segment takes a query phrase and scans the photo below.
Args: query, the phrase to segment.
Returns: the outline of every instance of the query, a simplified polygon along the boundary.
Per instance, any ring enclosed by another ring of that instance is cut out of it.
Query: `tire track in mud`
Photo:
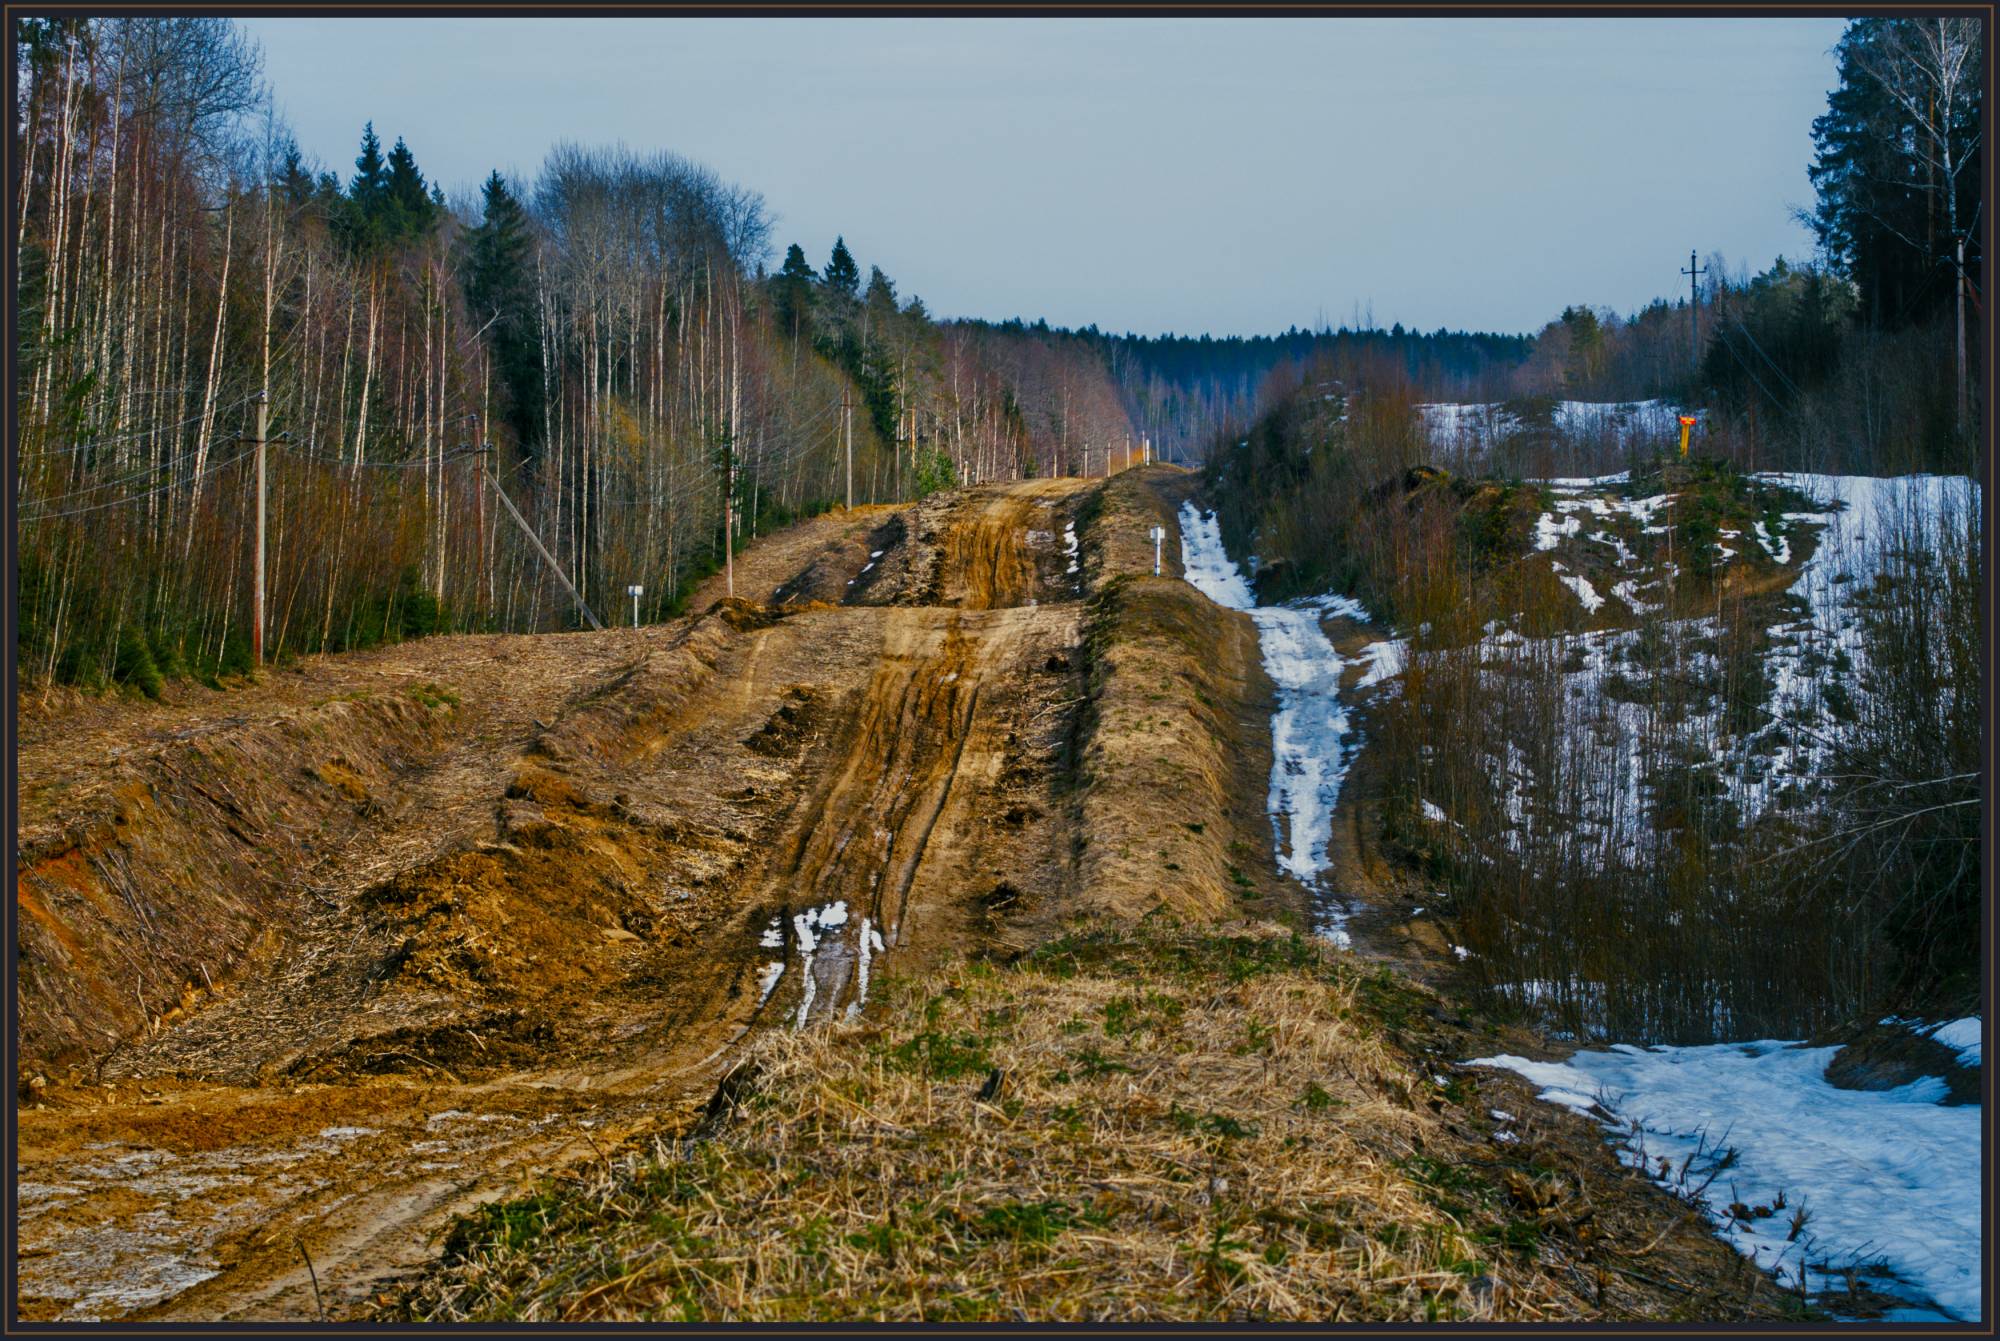
[[[433,1234],[455,1213],[673,1122],[706,1094],[751,1029],[816,1021],[858,1005],[883,955],[922,962],[990,932],[982,896],[1060,900],[1072,871],[1052,775],[1073,699],[1081,584],[1066,575],[1054,538],[1077,483],[975,489],[920,505],[893,558],[843,607],[734,604],[675,628],[647,632],[576,685],[546,725],[523,700],[401,785],[378,827],[351,843],[319,909],[261,976],[115,1060],[112,1090],[57,1083],[23,1127],[16,1178],[54,1192],[20,1198],[23,1317],[276,1320],[316,1317],[314,1280],[335,1318],[437,1250]],[[487,907],[561,922],[554,995],[537,1000],[539,979],[411,978],[411,964],[440,962]],[[528,1065],[482,1063],[484,1021],[511,1010],[549,1018],[555,1031]],[[392,1056],[393,1022],[423,1041],[451,1035],[460,1053]],[[779,982],[759,983],[775,947],[760,943],[776,919],[785,968]],[[415,893],[385,914],[369,892],[400,882]],[[864,543],[846,540],[841,563],[875,565]],[[517,883],[555,878],[564,891]]]
[[[964,865],[969,857],[990,856],[952,807],[969,755],[995,756],[999,726],[985,707],[987,679],[1007,672],[1025,631],[1051,642],[1074,642],[1075,621],[1027,609],[987,614],[941,613],[927,609],[885,611],[896,626],[850,732],[837,751],[846,762],[803,802],[763,883],[778,902],[777,922],[781,937],[789,924],[791,955],[770,990],[799,1024],[864,1004],[863,965],[904,947],[912,936],[912,895],[930,867]],[[963,892],[926,883],[914,913],[922,918],[935,898]],[[994,769],[980,768],[974,786],[990,783]]]

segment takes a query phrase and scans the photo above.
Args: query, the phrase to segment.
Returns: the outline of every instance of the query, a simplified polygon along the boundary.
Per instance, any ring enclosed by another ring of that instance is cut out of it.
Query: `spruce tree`
[[[419,236],[428,231],[434,216],[434,209],[424,178],[404,140],[399,136],[387,159],[387,172],[384,181],[385,210],[385,231],[390,238],[398,239]]]
[[[811,294],[818,277],[808,262],[802,249],[796,242],[788,248],[782,267],[773,281],[775,306],[780,324],[788,333],[802,337],[809,333]]]
[[[534,278],[534,240],[527,214],[500,173],[494,170],[483,186],[483,222],[466,234],[463,273],[467,306],[475,325],[483,328],[506,399],[506,420],[522,450],[530,456],[538,439],[542,410],[541,350]]]
[[[893,283],[879,266],[871,266],[870,277],[865,299],[872,315],[893,314],[897,309],[897,302]]]
[[[1823,254],[1859,288],[1867,318],[1876,325],[1894,326],[1926,315],[1950,302],[1949,241],[1941,237],[1945,209],[1940,185],[1916,152],[1920,128],[1911,125],[1869,70],[1882,59],[1877,49],[1893,37],[1892,26],[1910,20],[1872,17],[1851,22],[1837,48],[1840,85],[1829,94],[1826,112],[1812,123],[1816,159],[1808,170],[1819,200],[1810,221]],[[1978,207],[1977,166],[1961,182],[1960,218]],[[1959,113],[1976,121],[1977,108]]]
[[[340,223],[340,231],[351,250],[360,255],[376,251],[387,238],[384,220],[387,186],[387,174],[379,140],[370,121],[365,125],[360,152],[355,161],[356,172],[350,181]]]
[[[314,175],[308,170],[296,141],[288,138],[272,184],[278,196],[290,210],[297,210],[313,198],[315,187]]]
[[[837,237],[831,256],[824,273],[825,284],[831,293],[851,301],[859,293],[860,277],[858,266],[844,242],[844,237]]]

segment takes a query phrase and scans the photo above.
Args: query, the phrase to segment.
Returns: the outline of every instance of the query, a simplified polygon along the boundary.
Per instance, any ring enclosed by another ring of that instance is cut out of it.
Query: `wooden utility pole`
[[[602,631],[603,626],[533,529],[527,522],[499,482],[497,470],[492,477],[493,489],[508,513],[575,602],[587,621],[594,630]]]
[[[734,597],[733,578],[734,478],[733,425],[723,434],[724,468],[724,526],[726,595]]]
[[[846,476],[846,508],[851,511],[854,505],[853,468],[852,451],[850,389],[843,384],[842,395],[842,432],[844,449]]]
[[[266,566],[267,482],[267,427],[268,403],[262,391],[256,397],[255,468],[257,497],[255,531],[255,570],[253,578],[253,607],[252,630],[253,658],[256,665],[264,665]]]
[[[1691,365],[1691,369],[1698,369],[1700,360],[1700,351],[1698,329],[1698,276],[1707,273],[1707,267],[1696,268],[1696,252],[1691,248],[1689,267],[1680,272],[1690,276]]]

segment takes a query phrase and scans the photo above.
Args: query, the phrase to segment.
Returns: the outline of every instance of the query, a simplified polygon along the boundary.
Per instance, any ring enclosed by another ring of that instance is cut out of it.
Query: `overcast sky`
[[[1029,318],[1116,330],[1251,333],[1351,319],[1358,305],[1383,324],[1532,331],[1570,302],[1631,309],[1677,289],[1690,247],[1759,268],[1812,247],[1793,211],[1809,204],[1810,124],[1834,82],[1838,19],[598,19],[261,19],[244,24],[263,44],[276,100],[306,151],[347,176],[364,120],[388,143],[405,136],[426,174],[456,194],[495,168],[529,177],[560,139],[676,150],[763,194],[778,219],[774,261],[794,239],[821,265],[836,234],[940,315]]]

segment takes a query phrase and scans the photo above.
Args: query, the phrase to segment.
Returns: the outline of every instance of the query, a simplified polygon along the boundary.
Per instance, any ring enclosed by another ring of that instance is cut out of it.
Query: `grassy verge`
[[[681,1138],[623,1152],[457,1223],[440,1262],[377,1315],[390,1320],[1291,1320],[1721,1318],[1780,1315],[1786,1302],[1670,1202],[1619,1171],[1596,1138],[1572,1119],[1532,1119],[1498,1076],[1458,1071],[1446,1060],[1471,1044],[1434,999],[1384,972],[1265,925],[1204,934],[1153,924],[1128,933],[1071,934],[1012,964],[971,961],[890,985],[865,1019],[822,1032],[767,1035],[702,1114],[684,1114]],[[1502,1136],[1487,1104],[1499,1100],[1523,1114]]]

